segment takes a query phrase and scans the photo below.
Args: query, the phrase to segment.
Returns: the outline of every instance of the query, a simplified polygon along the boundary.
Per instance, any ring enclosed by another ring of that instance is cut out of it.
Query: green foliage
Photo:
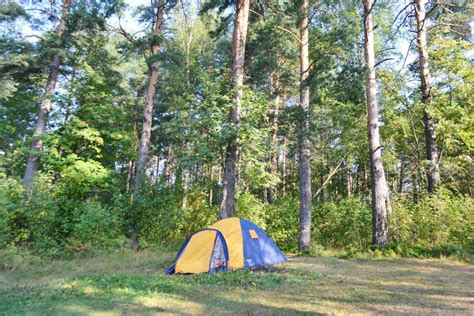
[[[20,183],[12,179],[9,179],[2,184],[0,192],[0,209],[1,227],[0,242],[4,247],[11,246],[25,246],[41,252],[49,250],[56,251],[58,247],[57,239],[60,229],[57,216],[59,213],[59,209],[52,196],[51,186],[41,179],[36,184],[35,193],[28,197]]]
[[[99,202],[86,202],[75,209],[75,217],[78,219],[71,225],[71,234],[67,242],[67,249],[74,251],[81,251],[99,249],[110,249],[123,247],[125,243],[125,239],[123,234],[124,228],[124,210],[119,207],[102,206]]]
[[[244,192],[238,196],[236,213],[235,216],[247,219],[253,222],[258,225],[265,230],[268,216],[266,213],[266,209],[264,203],[254,195],[250,193]]]
[[[78,160],[64,169],[62,173],[63,174],[63,178],[61,182],[62,186],[62,192],[70,196],[84,197],[96,193],[100,190],[108,189],[110,185],[110,170],[105,169],[100,163],[93,161],[86,161]]]
[[[366,202],[356,198],[349,198],[333,202],[333,201],[317,204],[313,210],[313,230],[315,234],[315,240],[320,244],[326,247],[330,247],[352,249],[364,249],[370,245],[371,241],[371,212],[370,207]]]
[[[14,247],[8,247],[0,249],[0,271],[14,271],[18,269],[26,268],[32,266],[36,266],[43,263],[42,258],[34,255],[28,250]]]
[[[474,250],[474,244],[472,223],[474,216],[474,202],[472,198],[468,197],[454,197],[448,190],[440,190],[435,196],[423,196],[420,201],[416,204],[406,198],[400,197],[394,199],[393,204],[394,211],[389,217],[389,224],[392,229],[390,233],[392,242],[403,247],[417,247],[427,249],[434,247],[444,247],[451,244],[472,251]]]
[[[72,196],[69,188],[64,191],[62,185],[51,183],[51,179],[44,177],[37,180],[31,193],[25,192],[20,183],[12,179],[5,181],[2,185],[0,192],[0,243],[5,247],[17,247],[29,249],[37,253],[43,253],[52,255],[97,249],[108,249],[123,245],[123,210],[118,207],[100,205],[99,201],[91,199],[81,200],[77,198],[77,190]]]
[[[286,195],[267,207],[268,220],[266,230],[267,232],[281,249],[295,252],[298,248],[299,221],[298,217],[299,211],[299,203],[297,197],[290,195]]]
[[[49,17],[60,14],[60,8],[38,0],[29,7],[10,1],[0,4],[0,245],[8,250],[6,256],[16,263],[17,251],[57,255],[123,247],[133,225],[143,246],[175,247],[191,234],[215,221],[221,193],[223,163],[227,144],[234,141],[239,149],[236,215],[249,219],[265,229],[282,249],[297,252],[299,224],[298,173],[299,96],[298,1],[253,2],[245,58],[245,74],[239,127],[229,123],[229,111],[234,104],[231,85],[232,47],[230,32],[234,1],[212,1],[198,8],[189,0],[173,9],[177,1],[167,1],[163,36],[157,37],[150,32],[156,13],[154,5],[135,7],[137,15],[121,1],[74,1],[62,38],[53,31],[58,21]],[[419,87],[410,80],[420,80],[416,62],[400,72],[398,65],[384,62],[376,67],[384,165],[393,198],[393,211],[389,216],[390,246],[371,249],[370,171],[368,158],[365,95],[365,65],[360,42],[362,34],[361,3],[350,0],[338,1],[310,1],[311,16],[309,46],[310,123],[312,187],[321,193],[314,199],[311,255],[346,252],[348,257],[437,256],[452,254],[460,256],[473,248],[472,152],[474,147],[472,47],[469,22],[472,6],[438,6],[430,11],[429,50],[433,100],[428,106],[420,101]],[[25,192],[18,180],[23,174],[52,55],[61,55],[60,73],[40,156],[40,173],[32,191]],[[155,61],[159,72],[153,111],[148,171],[153,177],[141,191],[132,195],[148,69]],[[393,29],[394,4],[383,0],[374,9],[377,62],[397,57],[392,48],[401,46]],[[425,110],[435,119],[440,161],[442,187],[434,196],[426,196],[426,169],[423,116]],[[122,16],[137,17],[143,32],[117,25],[116,11]],[[149,46],[160,43],[159,53],[150,55]],[[221,12],[196,13],[217,7]],[[276,192],[269,204],[269,191]]]
[[[6,2],[2,2],[0,5],[0,23],[5,22],[10,22],[14,20],[19,17],[27,17],[26,11],[24,9],[21,5],[15,2],[12,2],[8,1]]]

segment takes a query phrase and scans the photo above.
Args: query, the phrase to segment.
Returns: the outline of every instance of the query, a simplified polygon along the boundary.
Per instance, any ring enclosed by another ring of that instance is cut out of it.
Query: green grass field
[[[174,254],[148,250],[136,253],[126,252],[99,255],[92,258],[51,261],[32,266],[19,266],[14,269],[0,272],[0,315],[54,315],[110,315],[199,314],[304,314],[327,313],[345,314],[352,313],[437,313],[474,314],[474,267],[466,263],[444,259],[417,260],[413,259],[346,260],[329,257],[290,257],[290,261],[271,272],[253,272],[246,270],[211,275],[175,276],[164,276],[165,267],[172,262]]]

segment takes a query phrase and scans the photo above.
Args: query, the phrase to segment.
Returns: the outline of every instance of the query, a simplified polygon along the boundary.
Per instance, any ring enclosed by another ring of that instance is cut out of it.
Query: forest
[[[199,314],[241,313],[245,314],[352,313],[463,313],[472,310],[474,227],[474,98],[474,5],[468,0],[152,0],[148,1],[104,0],[0,0],[0,314],[90,314],[108,311],[118,314],[184,313]],[[230,217],[239,217],[257,224],[291,260],[275,273],[243,271],[172,278],[162,275],[182,242],[194,232]]]
[[[357,254],[426,257],[443,255],[470,258],[474,244],[473,156],[474,122],[473,108],[474,80],[472,29],[473,4],[468,1],[384,0],[207,1],[161,0],[146,2],[66,0],[62,1],[3,1],[0,7],[0,179],[0,244],[6,253],[59,257],[127,248],[138,249],[176,247],[192,233],[220,219],[235,216],[251,220],[264,229],[284,251],[314,254],[335,251]]]

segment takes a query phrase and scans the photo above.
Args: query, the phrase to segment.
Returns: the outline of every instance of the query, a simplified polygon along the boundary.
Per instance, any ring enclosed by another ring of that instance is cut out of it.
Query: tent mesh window
[[[223,242],[222,244],[221,238],[217,237],[211,258],[210,267],[210,272],[213,272],[221,270],[226,270],[227,266],[224,249]]]

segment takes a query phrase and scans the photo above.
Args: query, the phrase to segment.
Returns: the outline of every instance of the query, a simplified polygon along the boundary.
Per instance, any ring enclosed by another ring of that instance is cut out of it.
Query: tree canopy
[[[247,218],[264,228],[284,250],[312,250],[317,244],[328,248],[367,249],[373,243],[398,250],[455,245],[456,249],[472,249],[474,115],[474,79],[472,31],[473,5],[468,1],[373,1],[337,0],[315,1],[209,1],[205,2],[157,0],[134,6],[132,1],[66,0],[62,1],[0,2],[0,245],[56,254],[86,249],[123,247],[135,238],[135,246],[179,244],[190,233],[211,223],[219,216],[233,215]],[[371,239],[379,227],[372,205],[376,204],[374,175],[381,171],[389,206],[381,213],[387,229],[385,240]],[[368,16],[374,21],[371,27],[373,64],[368,63]],[[378,143],[367,139],[371,126],[380,131]],[[371,112],[370,102],[373,97],[378,112]],[[303,244],[300,231],[306,231]],[[419,20],[422,7],[426,15]]]

